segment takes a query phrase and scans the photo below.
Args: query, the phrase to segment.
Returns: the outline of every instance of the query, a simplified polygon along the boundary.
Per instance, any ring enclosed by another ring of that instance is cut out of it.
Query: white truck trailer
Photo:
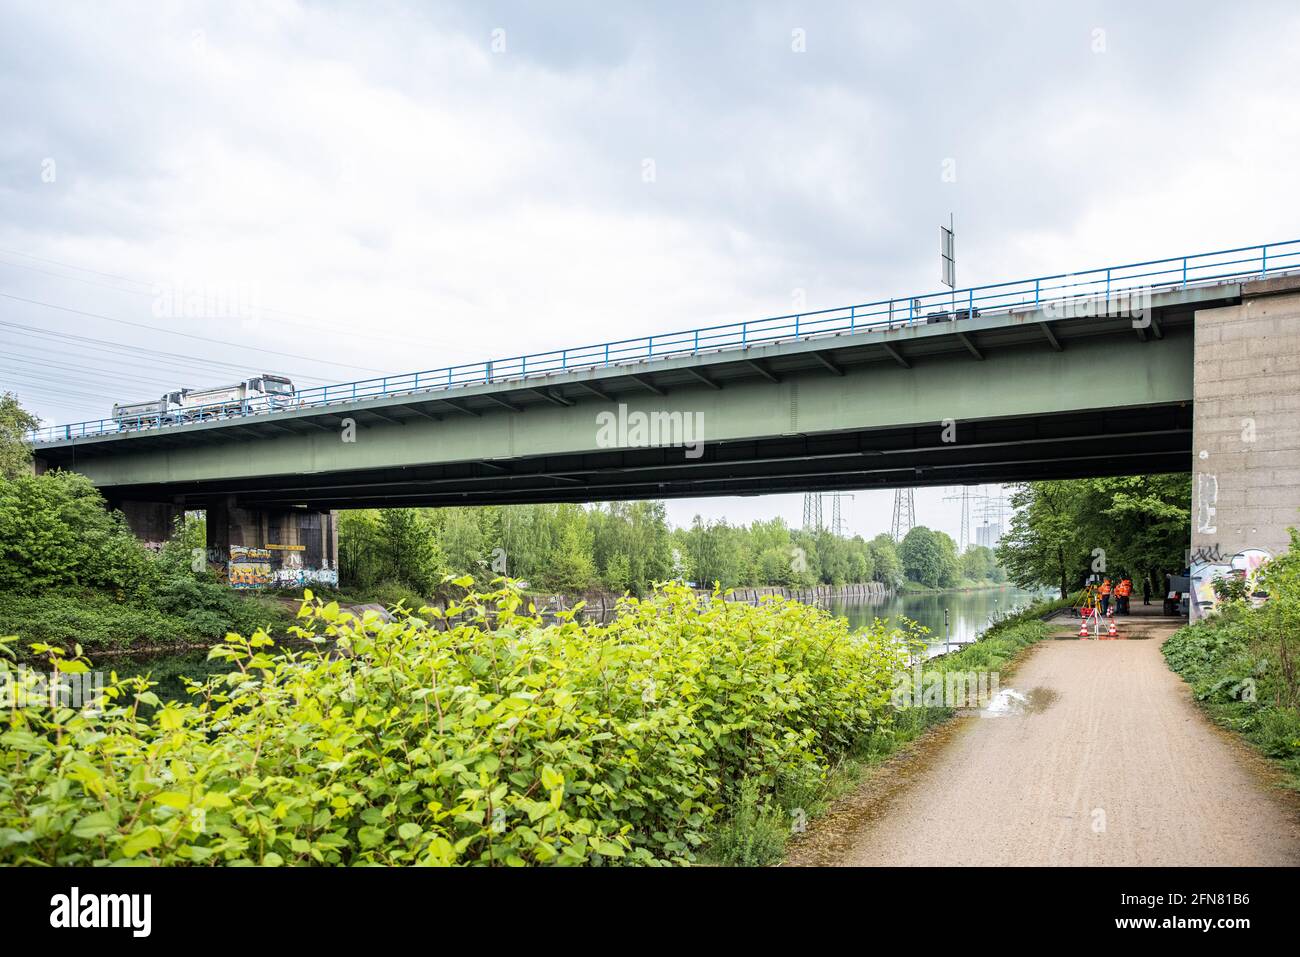
[[[155,400],[113,405],[113,418],[122,430],[139,429],[226,416],[272,411],[289,408],[296,404],[294,385],[288,377],[267,373],[230,385],[197,389],[182,389],[167,393]]]

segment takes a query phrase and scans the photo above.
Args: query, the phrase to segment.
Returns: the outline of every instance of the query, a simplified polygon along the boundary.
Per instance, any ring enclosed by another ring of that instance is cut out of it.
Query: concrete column
[[[207,510],[207,538],[209,566],[236,588],[337,586],[337,539],[334,513],[303,509],[256,509],[237,506],[231,498],[210,503]]]
[[[122,512],[132,533],[152,550],[159,550],[165,542],[173,536],[176,520],[184,515],[184,507],[173,503],[132,501],[126,500],[118,502],[110,502],[110,507]]]
[[[1300,275],[1244,283],[1240,305],[1199,311],[1195,314],[1192,525],[1192,614],[1195,619],[1213,608],[1212,580],[1219,575],[1242,574],[1251,580],[1261,561],[1285,551],[1289,544],[1288,526],[1300,525]]]

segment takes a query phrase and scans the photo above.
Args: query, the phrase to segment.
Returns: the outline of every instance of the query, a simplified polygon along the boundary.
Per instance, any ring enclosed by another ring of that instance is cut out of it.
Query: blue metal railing
[[[298,390],[288,402],[282,396],[251,399],[236,407],[226,404],[186,409],[183,417],[159,414],[122,419],[102,419],[30,430],[25,437],[33,444],[269,413],[286,408],[325,406],[367,398],[443,392],[466,386],[540,378],[569,371],[644,363],[651,359],[749,348],[756,345],[882,330],[921,323],[937,314],[958,319],[985,313],[1042,308],[1053,303],[1115,297],[1141,290],[1175,289],[1258,277],[1300,268],[1300,239],[1100,268],[759,319],[539,353]]]

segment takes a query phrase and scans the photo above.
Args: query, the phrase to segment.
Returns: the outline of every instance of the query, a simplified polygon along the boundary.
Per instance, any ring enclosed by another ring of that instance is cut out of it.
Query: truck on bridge
[[[113,418],[121,431],[263,411],[277,411],[295,406],[295,387],[288,377],[267,372],[234,384],[198,389],[181,389],[167,393],[156,399],[132,403],[118,403],[113,405]]]

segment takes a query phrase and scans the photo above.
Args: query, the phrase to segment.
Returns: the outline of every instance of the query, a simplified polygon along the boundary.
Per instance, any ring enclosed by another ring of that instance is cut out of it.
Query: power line
[[[170,360],[157,357],[150,359],[147,364],[129,361],[116,355],[105,357],[102,351],[96,354],[87,355],[75,350],[83,347],[75,343],[62,343],[57,357],[89,362],[104,358],[111,358],[113,369],[140,369],[150,373],[162,373],[173,377],[181,375],[188,376],[195,374],[193,368],[176,360]],[[45,361],[50,353],[46,352],[33,355],[21,353],[18,357],[28,361]],[[10,348],[23,348],[28,343],[19,342],[10,344]],[[173,387],[175,383],[174,378],[166,384]]]
[[[111,350],[157,356],[162,356],[192,364],[206,365],[235,371],[241,374],[246,374],[249,368],[246,364],[240,364],[188,355],[165,352],[131,344],[93,338],[55,330],[48,330],[16,323],[0,320],[0,326],[19,329],[30,334],[87,343]],[[294,374],[295,379],[320,383],[325,381],[316,377]]]
[[[23,256],[44,263],[91,273],[95,275],[148,288],[128,289],[80,277],[53,272],[22,263],[16,263],[0,260],[0,264],[27,270],[53,278],[68,280],[91,286],[134,295],[155,296],[154,288],[162,284],[101,272],[72,264],[34,256],[13,250],[0,248],[0,254]],[[383,336],[372,331],[325,320],[308,314],[259,305],[260,311],[306,320],[310,328],[327,329],[336,334],[349,336],[360,339],[386,341],[409,347],[414,342],[440,347],[451,344],[450,340],[441,339]]]
[[[309,362],[313,361],[355,370],[383,375],[385,371],[328,360],[314,360],[300,355],[276,351],[168,329],[59,305],[38,300],[29,299],[0,291],[0,297],[16,301],[147,330],[151,332],[178,336],[198,341],[258,352],[269,355]]]
[[[130,372],[115,372],[111,370],[53,361],[8,353],[0,353],[0,361],[23,363],[26,369],[34,365],[38,367],[60,369],[75,373],[85,373],[109,380],[116,379],[144,385],[156,384],[159,388],[169,388],[173,383]]]
[[[89,400],[103,401],[103,396],[68,388],[52,383],[45,379],[33,379],[25,376],[13,374],[6,374],[6,379],[21,383],[25,382],[29,388],[41,389],[51,394]]]

